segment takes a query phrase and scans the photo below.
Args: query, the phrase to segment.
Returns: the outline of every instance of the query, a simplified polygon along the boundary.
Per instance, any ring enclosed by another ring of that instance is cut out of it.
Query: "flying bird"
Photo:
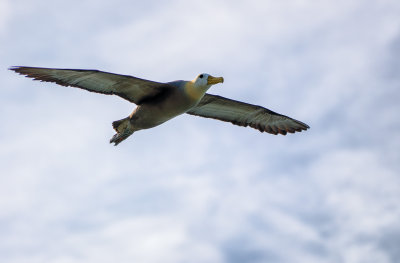
[[[246,127],[249,126],[263,132],[286,135],[288,133],[300,132],[309,128],[307,124],[272,111],[263,107],[242,102],[206,93],[211,86],[225,81],[222,77],[214,77],[205,73],[199,75],[191,81],[185,81],[181,80],[163,83],[141,79],[133,76],[116,74],[95,70],[46,68],[17,66],[9,69],[27,77],[46,82],[53,82],[60,85],[80,88],[93,92],[109,95],[116,95],[137,105],[133,112],[127,117],[113,122],[112,125],[116,132],[109,142],[117,145],[135,132],[141,130],[155,127],[175,117],[184,113],[192,115],[215,119]]]

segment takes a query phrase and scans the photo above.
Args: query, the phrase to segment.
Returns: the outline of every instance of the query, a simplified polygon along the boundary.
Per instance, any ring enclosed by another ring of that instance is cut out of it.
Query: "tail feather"
[[[128,125],[124,125],[125,127],[118,127],[125,122],[129,121],[129,117],[127,117],[113,122],[112,121],[112,125],[115,131],[120,132],[122,132],[123,128],[125,128]]]
[[[126,117],[126,118],[119,120],[113,122],[112,125],[114,129],[117,133],[110,139],[110,143],[114,143],[115,147],[116,146],[121,142],[130,136],[134,132],[131,126],[129,117]]]

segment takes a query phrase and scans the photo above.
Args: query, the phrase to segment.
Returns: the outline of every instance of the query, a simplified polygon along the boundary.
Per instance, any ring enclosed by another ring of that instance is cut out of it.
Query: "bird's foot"
[[[126,129],[126,130],[121,133],[117,133],[110,139],[110,143],[114,143],[114,146],[116,146],[121,142],[130,136],[133,132],[130,131]]]
[[[119,133],[117,133],[110,139],[110,143],[114,143],[114,146],[117,146],[122,140]]]

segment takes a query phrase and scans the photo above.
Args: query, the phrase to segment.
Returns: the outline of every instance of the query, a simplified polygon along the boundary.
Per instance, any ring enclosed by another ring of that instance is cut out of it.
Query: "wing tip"
[[[27,77],[30,73],[29,71],[30,69],[34,69],[33,67],[21,66],[12,66],[8,68],[8,69],[17,73],[21,75],[26,75]]]
[[[70,86],[74,86],[74,85],[62,81],[50,75],[48,71],[54,69],[50,68],[35,67],[21,66],[12,66],[8,69],[14,71],[16,71],[15,72],[28,78],[42,82],[52,82],[62,86],[66,86],[66,87]]]
[[[264,132],[275,135],[281,134],[279,135],[287,135],[288,133],[293,134],[297,132],[307,131],[310,127],[306,124],[299,121],[295,121],[297,122],[295,123],[299,125],[294,127],[292,126],[282,126],[268,125],[250,124],[250,128],[251,127],[258,130],[263,133]]]
[[[13,71],[14,71],[19,73],[20,69],[24,67],[20,66],[11,66],[7,69]]]

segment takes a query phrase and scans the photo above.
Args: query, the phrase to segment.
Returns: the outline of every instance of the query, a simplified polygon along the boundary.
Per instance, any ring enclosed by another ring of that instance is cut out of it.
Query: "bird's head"
[[[199,89],[204,92],[206,92],[212,85],[225,82],[223,81],[225,80],[221,77],[214,77],[208,74],[204,73],[203,73],[199,75],[193,80],[194,86],[194,88]]]
[[[196,78],[191,81],[186,82],[185,89],[186,93],[191,97],[194,99],[199,101],[204,95],[209,88],[213,85],[219,83],[223,83],[224,79],[221,77],[214,77],[208,74],[204,73],[200,74]]]

